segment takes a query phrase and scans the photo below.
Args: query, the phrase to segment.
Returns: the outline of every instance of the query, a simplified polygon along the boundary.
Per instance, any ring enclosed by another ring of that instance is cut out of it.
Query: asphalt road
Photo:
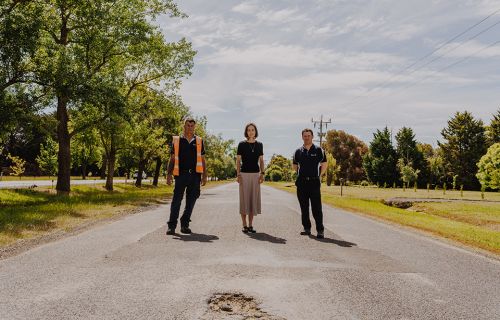
[[[207,300],[216,292],[238,292],[256,298],[266,313],[287,319],[464,319],[485,320],[500,319],[500,262],[406,230],[325,206],[326,237],[323,241],[299,235],[301,228],[297,201],[293,195],[267,187],[263,187],[263,214],[255,218],[256,234],[251,236],[241,233],[237,201],[237,185],[233,183],[204,190],[192,216],[193,235],[165,236],[165,227],[169,206],[164,206],[91,229],[83,233],[35,248],[20,255],[0,261],[0,319],[243,319],[237,316],[223,317],[207,313]]]

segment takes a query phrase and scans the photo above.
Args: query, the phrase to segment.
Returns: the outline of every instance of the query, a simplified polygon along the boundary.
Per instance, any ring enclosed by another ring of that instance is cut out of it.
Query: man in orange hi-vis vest
[[[174,136],[170,150],[171,150],[170,160],[167,172],[167,184],[172,185],[172,176],[174,176],[175,182],[173,197],[170,210],[170,217],[168,222],[167,235],[174,235],[178,220],[182,199],[186,193],[186,200],[184,212],[180,219],[181,225],[181,233],[188,234],[193,233],[189,227],[191,215],[196,201],[200,194],[200,185],[205,185],[207,180],[204,144],[202,139],[194,134],[196,123],[193,118],[186,118],[184,121],[184,128],[182,136]]]

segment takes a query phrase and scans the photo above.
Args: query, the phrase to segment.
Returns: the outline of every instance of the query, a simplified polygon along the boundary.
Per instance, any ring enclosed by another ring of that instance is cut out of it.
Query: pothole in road
[[[207,313],[207,319],[240,319],[249,320],[253,319],[270,320],[287,320],[284,318],[272,315],[262,310],[259,306],[255,298],[239,293],[215,293],[208,301],[208,305],[209,309]]]

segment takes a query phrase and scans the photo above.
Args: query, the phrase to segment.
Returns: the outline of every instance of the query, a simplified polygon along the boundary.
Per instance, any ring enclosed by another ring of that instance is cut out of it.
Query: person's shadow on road
[[[281,238],[270,235],[266,233],[260,232],[256,232],[258,233],[249,233],[247,234],[250,238],[262,241],[265,241],[277,244],[286,244],[286,239]]]
[[[176,233],[173,239],[178,240],[180,240],[188,242],[193,241],[198,242],[202,242],[211,243],[215,240],[219,240],[219,237],[214,235],[209,235],[196,233],[188,234],[180,234]]]
[[[350,242],[341,240],[337,240],[332,238],[328,238],[326,237],[322,239],[318,239],[316,236],[310,235],[309,234],[309,238],[313,239],[320,242],[326,243],[330,243],[335,244],[342,247],[349,247],[357,246],[357,244],[355,243]]]

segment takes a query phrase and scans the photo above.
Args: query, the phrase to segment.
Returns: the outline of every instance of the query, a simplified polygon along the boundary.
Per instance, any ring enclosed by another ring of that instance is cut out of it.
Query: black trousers
[[[309,204],[311,204],[312,214],[315,221],[316,227],[317,232],[324,232],[323,217],[320,188],[321,184],[320,179],[306,180],[303,178],[298,178],[296,182],[297,190],[297,196],[300,204],[301,212],[302,224],[305,230],[311,230],[311,224],[309,212]]]
[[[189,227],[190,218],[196,201],[200,195],[200,190],[201,174],[197,173],[181,172],[180,175],[175,177],[175,183],[173,195],[170,211],[170,217],[167,223],[169,228],[175,229],[177,225],[181,204],[185,192],[186,195],[186,201],[184,211],[182,216],[180,219],[181,227]]]

